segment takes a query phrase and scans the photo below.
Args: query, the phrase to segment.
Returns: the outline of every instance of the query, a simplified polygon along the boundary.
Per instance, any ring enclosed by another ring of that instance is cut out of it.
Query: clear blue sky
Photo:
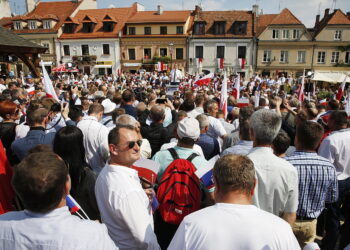
[[[195,5],[201,3],[204,10],[250,10],[252,5],[257,3],[259,7],[263,9],[263,13],[268,14],[277,13],[284,8],[289,8],[295,16],[301,20],[307,27],[313,27],[316,15],[321,11],[321,19],[324,12],[324,9],[333,7],[335,2],[335,8],[339,8],[345,13],[350,11],[350,0],[270,0],[138,0],[138,2],[144,5],[147,10],[155,10],[158,4],[161,4],[165,10],[180,10],[183,8],[189,10],[193,10]],[[98,8],[119,7],[126,7],[131,5],[134,1],[132,0],[97,0]],[[9,0],[11,5],[12,11],[19,14],[23,13],[24,9],[25,0]],[[44,0],[48,2],[52,0]]]

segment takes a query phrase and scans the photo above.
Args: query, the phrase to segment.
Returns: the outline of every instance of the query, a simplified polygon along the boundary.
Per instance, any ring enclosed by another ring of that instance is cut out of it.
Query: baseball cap
[[[178,123],[177,131],[177,135],[178,135],[180,139],[185,138],[189,138],[195,140],[199,139],[200,133],[199,123],[196,119],[187,117],[183,119]]]

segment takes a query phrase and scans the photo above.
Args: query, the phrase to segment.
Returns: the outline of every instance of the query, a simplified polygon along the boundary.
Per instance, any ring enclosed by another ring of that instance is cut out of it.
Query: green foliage
[[[165,57],[158,56],[154,56],[153,58],[153,62],[155,63],[162,62],[166,64],[170,63],[171,59],[170,57],[164,56]]]
[[[321,100],[327,98],[332,98],[334,94],[333,92],[325,90],[323,90],[317,93],[317,95],[318,99]]]

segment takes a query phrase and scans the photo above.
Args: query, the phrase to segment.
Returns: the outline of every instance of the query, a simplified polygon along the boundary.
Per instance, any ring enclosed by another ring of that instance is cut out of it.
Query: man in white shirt
[[[83,141],[86,154],[86,161],[96,173],[99,173],[104,166],[107,160],[108,156],[108,137],[109,129],[105,126],[99,122],[102,118],[104,110],[103,106],[99,103],[95,103],[89,106],[88,116],[83,117],[83,119],[78,123],[77,127],[82,130],[84,137],[84,141]]]
[[[296,217],[296,213],[298,206],[298,177],[296,168],[285,160],[274,155],[272,148],[272,142],[277,135],[281,127],[281,117],[275,112],[270,110],[262,109],[253,113],[250,119],[250,130],[253,143],[253,148],[247,156],[253,161],[256,170],[257,182],[255,193],[253,197],[253,204],[260,208],[283,218],[292,225],[295,221]]]
[[[219,109],[218,103],[214,100],[209,100],[204,104],[204,108],[208,116],[209,122],[209,129],[207,133],[209,135],[217,139],[222,138],[222,139],[227,136],[226,130],[225,129],[221,122],[216,118],[217,113]]]
[[[335,166],[337,174],[339,194],[338,202],[329,204],[326,214],[326,234],[322,241],[322,249],[335,249],[336,244],[340,233],[341,208],[342,204],[344,208],[348,206],[342,203],[346,202],[345,196],[350,192],[350,149],[349,145],[350,139],[350,128],[348,128],[348,114],[344,111],[332,111],[328,120],[328,128],[332,131],[323,141],[320,146],[318,153],[319,155],[328,159]],[[349,235],[350,231],[350,225],[349,216],[345,216],[345,223],[343,223],[340,244],[340,249],[343,249],[346,245],[350,243]]]
[[[178,69],[177,64],[175,64],[173,69],[171,70],[170,75],[170,79],[171,85],[179,85],[182,78],[182,72]]]
[[[36,249],[47,250],[58,249],[71,250],[80,249],[103,250],[118,249],[113,242],[108,234],[106,226],[97,222],[84,220],[70,214],[68,207],[66,205],[66,197],[69,193],[71,185],[68,169],[64,162],[58,155],[48,152],[43,152],[39,153],[33,153],[23,159],[21,163],[16,167],[12,182],[14,189],[26,208],[24,211],[9,212],[0,216],[0,249],[8,249],[23,250]]]
[[[140,183],[137,171],[130,168],[140,157],[140,146],[141,142],[134,128],[135,127],[128,126],[118,126],[111,131],[108,138],[110,154],[110,161],[102,170],[97,179],[95,186],[96,197],[101,216],[102,222],[106,224],[111,237],[118,247],[122,249],[160,249],[155,235],[153,229],[153,220],[152,209],[148,198]]]
[[[289,225],[283,220],[252,205],[252,198],[256,181],[253,162],[245,156],[231,155],[227,155],[217,161],[214,167],[213,172],[215,187],[215,195],[216,205],[195,212],[185,217],[177,231],[168,249],[173,250],[199,249],[203,250],[216,249],[224,250],[235,249],[244,249],[259,250],[264,249],[277,250],[281,249],[288,250],[296,250],[300,249],[299,245]]]

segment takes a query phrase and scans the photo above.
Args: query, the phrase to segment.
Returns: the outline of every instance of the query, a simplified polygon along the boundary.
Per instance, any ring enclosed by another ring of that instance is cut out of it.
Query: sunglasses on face
[[[135,146],[136,143],[139,147],[142,145],[142,140],[138,140],[136,141],[132,141],[128,142],[128,148],[131,149]]]

